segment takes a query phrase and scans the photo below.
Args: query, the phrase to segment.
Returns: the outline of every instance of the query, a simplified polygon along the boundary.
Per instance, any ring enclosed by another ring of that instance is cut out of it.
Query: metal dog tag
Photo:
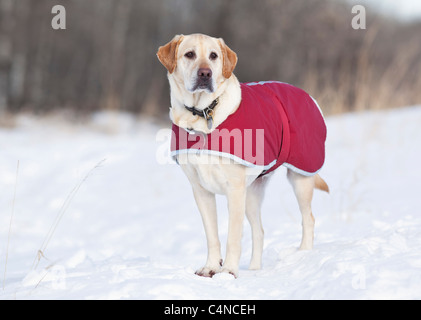
[[[207,118],[207,126],[209,130],[211,130],[213,125],[213,121],[212,117],[208,117],[210,118]]]

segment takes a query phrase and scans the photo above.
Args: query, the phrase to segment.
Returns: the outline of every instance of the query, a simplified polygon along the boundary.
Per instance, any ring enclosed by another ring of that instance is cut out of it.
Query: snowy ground
[[[57,119],[36,119],[20,115],[13,130],[0,127],[0,299],[421,299],[421,132],[421,106],[399,110],[332,117],[328,119],[327,160],[321,174],[330,186],[331,195],[316,191],[313,207],[316,223],[315,246],[311,252],[297,251],[301,235],[300,217],[296,203],[282,168],[272,178],[263,206],[263,222],[265,229],[265,246],[262,271],[247,271],[251,250],[251,235],[249,226],[245,223],[239,279],[218,275],[211,279],[199,277],[193,274],[206,260],[206,244],[202,224],[187,180],[176,164],[157,164],[156,153],[162,151],[162,142],[155,139],[159,127],[136,121],[124,115],[97,114],[87,126],[66,123]],[[220,233],[223,244],[227,234],[227,212],[225,198],[218,199]]]

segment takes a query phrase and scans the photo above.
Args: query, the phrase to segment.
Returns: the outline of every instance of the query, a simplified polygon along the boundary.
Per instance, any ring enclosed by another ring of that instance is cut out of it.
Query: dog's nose
[[[199,68],[198,73],[197,72],[198,77],[202,80],[209,80],[212,76],[212,72],[210,68]]]

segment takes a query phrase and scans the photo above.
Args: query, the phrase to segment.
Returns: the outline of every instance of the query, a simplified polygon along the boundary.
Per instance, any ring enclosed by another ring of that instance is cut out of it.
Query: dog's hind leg
[[[249,267],[249,269],[256,270],[261,268],[262,261],[262,257],[264,238],[264,231],[262,226],[261,217],[261,206],[264,195],[264,191],[269,177],[262,177],[257,179],[247,188],[246,205],[246,215],[250,223],[252,232],[252,255]]]
[[[310,177],[301,175],[288,169],[287,175],[288,179],[292,185],[295,193],[302,216],[302,241],[300,246],[300,250],[308,250],[312,249],[313,245],[314,231],[315,220],[312,214],[311,203],[313,195],[313,191],[315,187],[315,177],[310,175]]]

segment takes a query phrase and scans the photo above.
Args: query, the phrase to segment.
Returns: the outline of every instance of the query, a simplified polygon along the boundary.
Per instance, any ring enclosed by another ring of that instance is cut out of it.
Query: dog
[[[312,250],[315,223],[311,207],[314,188],[329,192],[328,184],[317,174],[324,162],[324,145],[326,137],[326,128],[322,113],[316,101],[302,90],[287,84],[274,81],[240,84],[233,72],[237,63],[237,54],[227,46],[222,38],[216,38],[201,34],[176,35],[170,42],[158,48],[157,57],[166,68],[170,87],[170,118],[173,124],[173,133],[171,145],[172,154],[186,175],[192,187],[194,197],[202,218],[207,240],[208,253],[206,264],[195,273],[200,276],[211,277],[218,273],[228,273],[238,278],[244,216],[248,217],[252,230],[252,254],[249,269],[261,269],[264,233],[261,220],[261,207],[265,188],[273,171],[281,165],[287,166],[287,177],[293,188],[302,216],[302,233],[301,250]],[[215,194],[221,194],[227,197],[229,216],[228,234],[225,261],[221,255],[221,247],[218,234]],[[241,126],[246,126],[247,134],[237,130]],[[242,153],[248,154],[245,158]]]

